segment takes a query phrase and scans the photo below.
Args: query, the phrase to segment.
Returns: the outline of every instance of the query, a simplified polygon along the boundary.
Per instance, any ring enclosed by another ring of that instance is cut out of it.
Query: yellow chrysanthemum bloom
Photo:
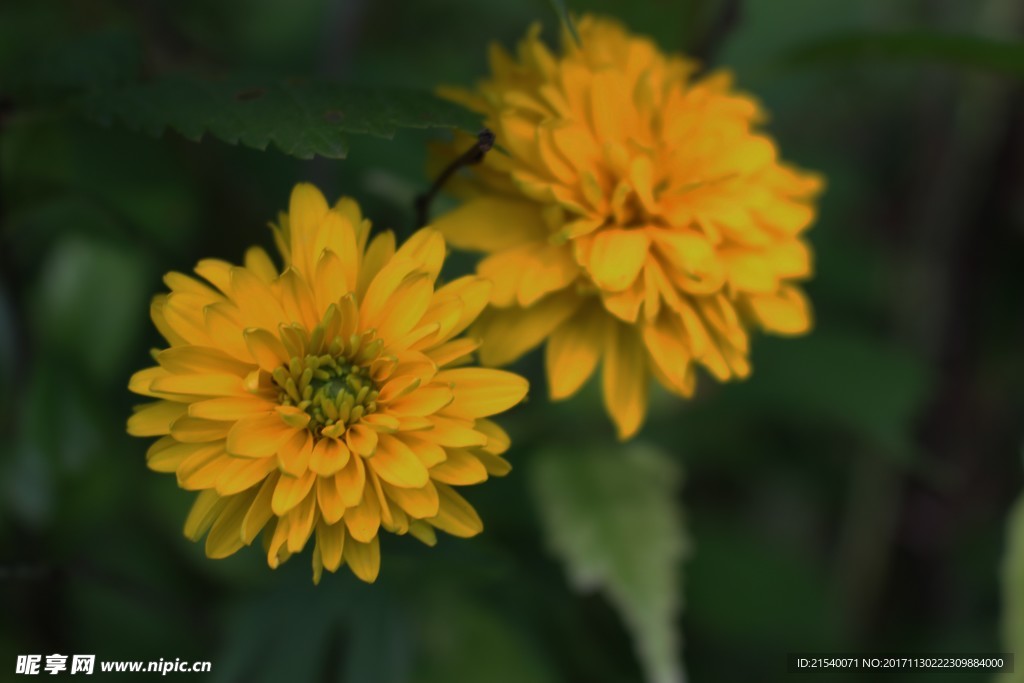
[[[752,97],[734,91],[726,72],[696,78],[694,62],[662,54],[650,39],[633,36],[612,21],[587,17],[578,22],[579,44],[564,34],[562,54],[552,54],[533,28],[519,45],[516,58],[494,45],[490,57],[492,75],[473,91],[445,88],[441,93],[483,114],[499,145],[468,175],[456,179],[452,188],[468,201],[434,223],[453,246],[487,253],[477,271],[494,283],[490,306],[474,332],[482,337],[481,361],[490,365],[505,365],[546,339],[546,365],[552,399],[572,396],[603,361],[603,398],[621,439],[634,435],[644,418],[651,375],[675,395],[692,396],[697,364],[721,381],[748,376],[748,332],[752,328],[789,336],[807,331],[812,323],[808,302],[796,283],[811,275],[811,253],[801,235],[813,221],[821,179],[780,162],[773,140],[757,129],[764,115]],[[441,163],[470,143],[463,136],[436,157]]]
[[[140,406],[128,422],[129,434],[160,437],[146,454],[150,469],[175,473],[182,489],[201,491],[185,523],[185,534],[194,541],[206,533],[206,554],[212,558],[226,558],[262,534],[269,565],[275,568],[316,536],[313,557],[314,580],[345,563],[361,580],[374,581],[380,568],[379,529],[411,535],[433,546],[436,528],[465,538],[483,530],[477,512],[452,488],[507,474],[511,466],[501,456],[510,443],[502,429],[486,418],[518,403],[528,390],[526,380],[509,372],[463,366],[479,342],[458,337],[486,305],[490,283],[471,275],[434,289],[445,254],[444,238],[434,230],[422,229],[397,250],[392,232],[384,232],[369,240],[370,225],[353,200],[345,198],[331,208],[316,187],[298,184],[274,234],[285,264],[279,273],[264,249],[250,248],[241,267],[217,260],[201,260],[194,270],[205,282],[176,272],[165,277],[170,293],[154,297],[152,319],[170,347],[154,353],[157,364],[132,376],[130,390],[159,400]]]

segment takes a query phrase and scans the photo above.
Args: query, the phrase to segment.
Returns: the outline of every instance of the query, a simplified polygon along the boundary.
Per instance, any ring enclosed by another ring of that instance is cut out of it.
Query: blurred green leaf
[[[215,680],[225,683],[275,683],[279,681],[337,681],[341,683],[391,683],[408,680],[411,644],[408,615],[405,607],[387,586],[362,584],[344,570],[338,576],[327,574],[319,587],[309,582],[309,567],[307,562],[293,562],[278,570],[271,587],[251,594],[234,605],[228,614],[222,653],[216,660]]]
[[[941,62],[953,65],[992,70],[1016,76],[1024,76],[1024,41],[1011,42],[994,40],[979,36],[935,33],[926,31],[911,31],[895,33],[881,33],[865,31],[839,33],[800,45],[786,55],[785,62],[795,65],[811,65],[864,58],[909,59]]]
[[[1024,494],[1018,499],[1009,513],[1006,534],[1005,553],[1001,570],[1002,596],[1002,616],[1001,631],[1003,650],[1007,652],[1024,652]],[[1003,674],[996,679],[1003,683],[1017,683],[1024,682],[1024,667],[1018,663],[1013,673]]]
[[[821,330],[802,340],[778,339],[761,339],[754,353],[755,370],[750,380],[733,390],[734,398],[740,402],[747,401],[758,414],[800,415],[803,421],[820,419],[847,427],[855,434],[864,435],[885,448],[889,454],[905,462],[914,456],[913,420],[921,406],[929,386],[930,372],[922,357],[863,333],[855,331]]]
[[[814,555],[795,545],[751,531],[752,521],[732,522],[708,515],[711,521],[692,529],[699,542],[699,550],[687,569],[689,598],[687,616],[694,628],[708,637],[709,644],[738,648],[749,654],[753,664],[767,663],[757,661],[768,654],[769,659],[781,651],[805,649],[826,651],[839,642],[841,620],[839,610],[829,595],[828,576]]]
[[[675,623],[682,605],[678,589],[681,565],[689,546],[682,523],[683,513],[674,499],[680,476],[674,462],[664,453],[650,446],[632,444],[618,448],[600,447],[542,451],[537,457],[531,474],[534,491],[551,550],[565,562],[572,583],[579,591],[602,591],[614,605],[631,631],[647,679],[653,683],[669,683],[684,680],[679,649],[679,636]]]
[[[301,158],[323,157],[344,158],[348,153],[347,134],[366,134],[391,139],[399,128],[463,128],[474,131],[479,125],[478,118],[455,104],[441,100],[426,91],[351,86],[309,79],[269,80],[238,78],[216,82],[193,80],[182,77],[168,77],[152,83],[132,86],[97,94],[86,99],[83,104],[87,116],[108,125],[118,120],[133,129],[160,136],[168,127],[197,142],[208,134],[225,142],[264,150],[272,143],[284,153]]]
[[[71,16],[56,3],[19,3],[7,2],[0,10],[0,87],[8,96],[26,94],[37,96],[49,93],[62,95],[65,91],[113,86],[136,79],[141,68],[142,54],[139,36],[125,26],[110,26],[83,30]]]
[[[146,321],[146,300],[150,294],[147,281],[150,268],[146,258],[128,248],[89,241],[80,237],[72,237],[58,244],[43,267],[37,289],[35,314],[40,333],[51,352],[62,354],[75,365],[84,369],[93,380],[104,384],[126,381],[128,377],[117,377],[117,371],[121,369]]]
[[[445,592],[426,609],[420,609],[421,662],[413,679],[416,683],[448,683],[454,681],[486,681],[490,683],[552,683],[557,680],[546,661],[542,659],[524,632],[516,629],[506,615],[486,608],[468,599],[463,589]]]
[[[572,17],[569,11],[565,0],[548,0],[549,4],[559,19],[562,25],[565,26],[576,43],[580,45],[580,38]]]

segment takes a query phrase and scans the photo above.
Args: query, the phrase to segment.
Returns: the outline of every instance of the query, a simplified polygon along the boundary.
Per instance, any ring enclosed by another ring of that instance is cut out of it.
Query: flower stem
[[[478,134],[476,142],[468,149],[449,164],[437,177],[428,191],[416,198],[415,205],[417,228],[425,226],[429,221],[429,211],[431,203],[451,176],[462,167],[478,164],[483,160],[486,154],[493,146],[495,142],[495,134],[487,128],[483,128]]]

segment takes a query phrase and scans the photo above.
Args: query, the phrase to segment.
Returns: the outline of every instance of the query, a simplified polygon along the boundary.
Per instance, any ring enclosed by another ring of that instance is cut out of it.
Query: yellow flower
[[[563,34],[563,52],[554,55],[540,40],[535,26],[519,45],[516,58],[494,45],[490,54],[491,76],[472,91],[446,88],[441,93],[483,114],[499,145],[470,174],[456,179],[452,188],[468,201],[434,223],[453,246],[487,253],[477,271],[494,283],[490,305],[474,332],[482,337],[481,361],[492,366],[508,363],[546,339],[546,365],[552,399],[563,399],[575,393],[603,360],[603,398],[621,439],[635,435],[646,413],[648,383],[652,376],[673,393],[689,398],[694,393],[696,364],[721,381],[748,376],[748,332],[752,328],[789,336],[807,331],[812,323],[808,302],[796,283],[811,275],[811,253],[801,236],[815,217],[814,199],[823,181],[780,162],[773,140],[757,129],[763,113],[752,97],[734,91],[726,72],[696,78],[694,63],[661,53],[649,39],[630,35],[615,22],[587,17],[578,22],[581,48]],[[440,163],[469,144],[461,137],[437,156]]]
[[[445,254],[444,239],[434,230],[422,229],[396,251],[393,233],[385,232],[368,241],[370,225],[353,200],[345,198],[330,208],[317,188],[299,184],[292,193],[289,212],[273,232],[286,266],[279,273],[264,249],[250,248],[241,267],[217,260],[201,260],[194,270],[206,282],[175,272],[164,277],[169,293],[154,297],[152,319],[170,347],[154,353],[157,364],[132,376],[130,390],[159,400],[140,406],[128,422],[129,434],[160,437],[146,454],[150,469],[175,473],[182,489],[201,491],[185,523],[185,534],[194,541],[206,533],[206,555],[221,559],[249,544],[262,532],[269,565],[275,568],[316,536],[313,557],[314,580],[345,563],[360,580],[374,581],[380,566],[379,529],[413,536],[433,546],[436,528],[465,538],[483,530],[477,512],[452,488],[507,474],[511,466],[501,456],[510,443],[502,429],[486,418],[518,403],[527,392],[527,381],[509,372],[464,366],[479,342],[458,336],[485,307],[491,285],[472,275],[434,289]]]

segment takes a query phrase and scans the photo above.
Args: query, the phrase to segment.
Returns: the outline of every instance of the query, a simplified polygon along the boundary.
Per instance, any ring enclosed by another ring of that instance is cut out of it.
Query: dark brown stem
[[[455,159],[439,174],[430,188],[427,192],[417,197],[415,201],[416,223],[418,228],[426,225],[429,221],[430,207],[434,199],[452,175],[463,167],[478,164],[483,160],[487,152],[495,145],[495,134],[490,130],[485,128],[478,133],[477,140],[475,144]]]
[[[692,56],[699,61],[701,72],[707,71],[711,63],[715,58],[729,35],[740,22],[742,11],[742,0],[725,0],[717,13],[693,47]]]

